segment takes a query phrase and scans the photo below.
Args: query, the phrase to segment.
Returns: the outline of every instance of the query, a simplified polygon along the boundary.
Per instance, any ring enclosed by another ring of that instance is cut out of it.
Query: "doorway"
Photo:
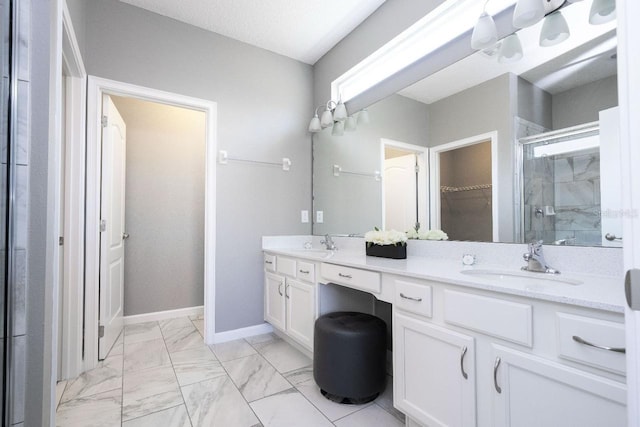
[[[497,132],[491,132],[430,148],[432,228],[443,230],[452,240],[492,242],[498,240],[497,165]]]
[[[87,161],[87,189],[86,204],[87,208],[86,233],[86,314],[85,321],[88,326],[85,331],[85,369],[92,369],[97,363],[101,352],[98,346],[99,326],[103,326],[100,314],[100,254],[101,184],[100,167],[103,155],[100,149],[100,143],[102,135],[102,102],[105,95],[116,98],[131,98],[152,103],[198,111],[204,114],[205,129],[204,166],[204,214],[203,263],[205,343],[209,344],[213,343],[215,327],[214,323],[215,283],[215,200],[216,104],[212,102],[90,76],[88,80]],[[170,175],[172,171],[162,171]]]
[[[428,191],[428,148],[387,139],[381,139],[382,177],[382,203],[383,229],[388,230],[394,229],[405,232],[409,230],[422,227],[426,228],[429,224]]]

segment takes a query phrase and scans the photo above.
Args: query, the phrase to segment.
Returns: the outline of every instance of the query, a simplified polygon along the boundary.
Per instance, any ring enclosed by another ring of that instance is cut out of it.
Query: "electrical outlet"
[[[301,210],[301,222],[304,223],[308,223],[309,221],[309,211],[307,210]]]
[[[317,211],[316,214],[316,223],[323,223],[323,211]]]

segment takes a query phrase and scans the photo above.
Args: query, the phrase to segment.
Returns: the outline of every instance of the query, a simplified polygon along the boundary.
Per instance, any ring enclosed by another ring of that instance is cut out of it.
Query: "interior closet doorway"
[[[430,148],[431,185],[430,198],[431,196],[432,221],[431,228],[440,229],[447,233],[450,240],[498,242],[498,230],[497,145],[497,132],[490,132]]]
[[[144,281],[138,302],[152,311],[171,312],[157,304],[158,296],[171,300],[179,300],[184,290],[171,274],[189,269],[188,263],[199,263],[199,277],[193,279],[203,284],[204,304],[205,342],[212,343],[214,334],[215,270],[215,156],[216,103],[103,79],[90,76],[88,85],[87,144],[87,224],[86,247],[86,310],[85,351],[86,369],[90,369],[108,353],[111,342],[99,343],[100,327],[107,326],[109,319],[109,306],[115,293],[100,296],[104,288],[103,283],[110,284],[110,279],[104,275],[104,267],[110,266],[100,251],[100,242],[125,242],[124,267],[121,278],[126,290],[130,272],[144,270],[135,277]],[[109,126],[109,119],[103,119],[105,99],[111,99],[126,123],[127,139],[124,206],[125,218],[119,228],[104,236],[104,204],[102,183],[106,172],[101,170],[104,158],[112,155],[102,142],[103,125]],[[175,144],[185,141],[184,135],[176,136],[167,127],[172,121],[176,128],[192,128],[192,122],[179,123],[185,117],[177,117],[181,114],[198,117],[201,151],[189,154],[200,164],[202,182],[191,191],[200,202],[199,226],[188,223],[185,212],[191,209],[183,199],[172,200],[171,194],[190,194],[190,188],[185,188],[181,177],[188,175],[194,166],[186,163],[182,157],[186,148]],[[184,233],[197,235],[201,249],[198,260],[191,260],[193,252],[186,253],[186,258],[181,259],[181,244],[187,240]],[[128,308],[127,294],[125,290],[123,314],[127,315],[146,308]],[[137,160],[134,174],[128,164],[131,159]],[[173,284],[173,288],[167,291],[160,282]],[[132,262],[129,256],[139,254]],[[131,210],[135,218],[127,214]],[[165,222],[168,217],[174,222]],[[142,248],[132,249],[139,244]]]

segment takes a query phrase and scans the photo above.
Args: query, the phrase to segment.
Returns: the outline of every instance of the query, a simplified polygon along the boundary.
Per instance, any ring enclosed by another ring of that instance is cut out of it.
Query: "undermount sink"
[[[334,251],[322,249],[291,249],[290,252],[303,256],[307,256],[324,259],[329,258],[333,255]]]
[[[557,275],[553,275],[545,273],[533,273],[521,271],[501,270],[475,269],[461,270],[462,274],[490,281],[496,284],[500,284],[523,285],[527,286],[563,284],[568,285],[581,285],[581,281],[564,277]]]

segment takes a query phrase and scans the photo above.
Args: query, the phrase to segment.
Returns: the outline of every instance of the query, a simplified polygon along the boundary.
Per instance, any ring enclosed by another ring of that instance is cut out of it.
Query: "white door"
[[[624,384],[521,352],[495,345],[494,350],[495,360],[493,382],[493,427],[573,426],[626,426],[626,388]]]
[[[306,347],[311,350],[313,349],[314,307],[315,300],[314,295],[314,288],[312,285],[303,283],[295,280],[287,279],[285,293],[287,301],[286,304],[286,325],[288,333],[294,338]]]
[[[126,131],[125,123],[109,96],[103,95],[102,161],[101,170],[101,216],[100,255],[99,318],[100,330],[98,347],[100,360],[104,359],[112,347],[123,328],[124,279],[124,240],[125,194]]]
[[[265,275],[265,320],[275,327],[283,331],[285,330],[285,299],[284,295],[285,289],[285,277],[266,272]]]
[[[617,1],[618,37],[618,89],[620,112],[621,167],[623,188],[622,195],[624,206],[623,216],[624,248],[624,266],[625,270],[640,269],[640,122],[638,118],[640,111],[640,57],[637,53],[640,49],[640,1]],[[640,312],[627,307],[625,311],[626,341],[627,352],[628,418],[628,426],[640,426]]]
[[[620,167],[620,143],[619,120],[619,107],[614,107],[600,112],[599,116],[600,162],[600,178],[601,218],[602,246],[622,247],[622,179]]]
[[[418,221],[417,208],[417,187],[416,154],[411,154],[392,158],[384,160],[384,189],[385,211],[385,221],[384,228],[388,230],[393,229],[400,231],[406,231],[415,227],[416,221]]]
[[[393,317],[394,350],[393,355],[394,382],[393,382],[394,406],[416,421],[427,426],[467,427],[476,425],[475,376],[475,343],[474,338],[430,324],[396,312]]]

